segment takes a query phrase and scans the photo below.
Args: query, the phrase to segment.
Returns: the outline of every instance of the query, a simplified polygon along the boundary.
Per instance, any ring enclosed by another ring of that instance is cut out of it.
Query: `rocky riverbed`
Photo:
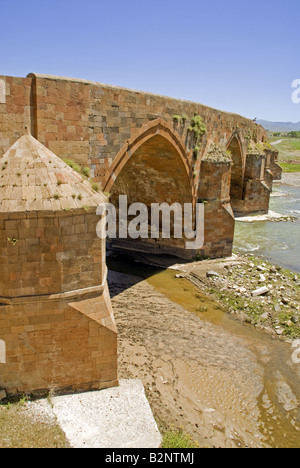
[[[251,256],[241,256],[235,255],[228,259],[207,261],[181,266],[176,266],[186,278],[198,285],[202,290],[216,299],[225,309],[237,319],[251,324],[269,333],[292,340],[300,336],[300,276],[279,266],[275,266],[263,259]]]

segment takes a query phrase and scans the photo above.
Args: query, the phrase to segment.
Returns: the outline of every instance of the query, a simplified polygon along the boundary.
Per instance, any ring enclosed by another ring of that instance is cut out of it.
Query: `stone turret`
[[[0,160],[0,337],[5,343],[6,363],[0,365],[0,386],[9,394],[43,392],[52,389],[59,391],[97,389],[117,385],[117,334],[106,280],[105,241],[97,236],[95,227],[104,226],[104,219],[95,214],[97,206],[105,201],[104,195],[93,190],[89,181],[83,178],[49,150],[28,134],[20,138],[5,154]]]

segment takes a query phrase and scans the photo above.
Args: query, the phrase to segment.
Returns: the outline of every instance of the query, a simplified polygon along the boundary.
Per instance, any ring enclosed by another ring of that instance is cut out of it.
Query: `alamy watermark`
[[[292,344],[292,348],[296,350],[292,353],[292,362],[295,364],[300,364],[300,339],[295,339]]]
[[[121,239],[125,239],[129,238],[134,239],[169,239],[172,237],[176,239],[185,239],[185,248],[191,250],[197,250],[202,248],[204,244],[204,203],[197,203],[194,208],[192,203],[174,203],[170,205],[167,203],[152,203],[150,209],[143,203],[134,203],[128,206],[128,202],[127,195],[119,195],[118,211],[112,203],[103,203],[97,207],[97,214],[102,216],[106,213],[106,224],[103,228],[102,220],[98,222],[97,229],[97,234],[99,238]],[[171,213],[173,216],[173,222],[171,218]]]
[[[297,79],[292,82],[292,88],[296,88],[295,89],[292,94],[292,102],[296,104],[299,104],[300,102],[300,79]]]
[[[4,340],[0,340],[0,364],[5,364],[6,362],[6,347],[5,342]]]

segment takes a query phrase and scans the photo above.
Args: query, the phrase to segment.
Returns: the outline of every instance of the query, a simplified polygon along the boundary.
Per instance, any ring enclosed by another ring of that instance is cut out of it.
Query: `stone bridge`
[[[205,204],[204,246],[198,250],[186,250],[184,239],[171,238],[147,239],[142,240],[124,239],[111,240],[112,247],[159,254],[172,254],[183,258],[206,257],[219,257],[231,254],[234,234],[235,214],[267,212],[273,180],[280,177],[280,168],[276,163],[277,155],[268,142],[265,130],[253,121],[235,114],[223,112],[197,103],[81,80],[35,74],[31,73],[25,79],[0,75],[0,158],[23,133],[24,127],[28,127],[35,138],[62,159],[71,159],[83,167],[89,167],[91,180],[101,183],[101,191],[110,193],[110,199],[118,209],[119,194],[128,195],[128,203],[141,202],[149,206],[153,203],[192,203],[194,207],[200,202]]]

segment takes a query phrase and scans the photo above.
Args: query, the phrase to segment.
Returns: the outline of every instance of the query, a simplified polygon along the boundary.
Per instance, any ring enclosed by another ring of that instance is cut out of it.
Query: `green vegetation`
[[[195,114],[193,118],[191,120],[190,126],[188,127],[188,131],[192,134],[194,138],[194,143],[193,154],[195,161],[198,157],[198,152],[200,151],[202,142],[203,135],[205,134],[207,130],[205,124],[204,124],[201,116],[196,114]]]
[[[206,132],[207,130],[205,124],[204,124],[201,116],[200,115],[196,115],[192,118],[190,126],[189,125],[188,129],[194,136],[196,141],[196,145],[198,143]]]
[[[292,161],[300,161],[300,138],[293,137],[289,137],[286,135],[281,134],[277,136],[274,136],[274,132],[270,138],[270,142],[274,142],[280,140],[282,140],[274,145],[273,146],[274,149],[279,151],[279,160],[287,162]]]
[[[295,339],[300,337],[300,317],[298,307],[300,296],[299,280],[298,275],[279,266],[275,266],[268,262],[257,257],[249,256],[244,256],[242,262],[229,268],[226,275],[226,280],[227,286],[225,289],[225,282],[218,283],[210,280],[207,286],[207,292],[223,306],[229,312],[244,322],[261,327],[280,335]],[[251,292],[261,287],[268,285],[269,293],[265,296],[252,297]]]
[[[101,188],[101,185],[99,183],[95,182],[91,182],[91,186],[94,191],[99,192]]]
[[[170,430],[166,431],[163,435],[163,439],[162,448],[166,449],[167,448],[199,448],[198,442],[194,442],[189,434],[184,433],[182,429],[178,429],[180,430]]]
[[[265,155],[266,146],[262,143],[260,142],[256,143],[252,141],[250,141],[248,146],[247,153],[252,155],[256,155],[260,156],[261,155]]]
[[[88,178],[90,177],[90,168],[88,167],[84,167],[82,170],[83,175]]]
[[[70,167],[74,170],[79,173],[81,172],[81,168],[77,163],[70,159],[63,159],[64,162]]]
[[[18,401],[9,401],[4,404],[0,404],[0,448],[67,448],[68,444],[64,433],[55,422],[36,420],[28,411],[26,397]]]
[[[12,245],[16,245],[18,242],[18,240],[17,239],[13,237],[14,238],[7,238],[8,241],[11,242]]]
[[[81,168],[77,163],[70,159],[64,159],[63,161],[70,167],[77,172],[84,176],[84,178],[88,179],[90,183],[93,190],[97,192],[101,191],[101,185],[98,183],[91,180],[90,179],[90,169],[89,167],[85,167]],[[76,196],[71,195],[74,199]],[[80,199],[81,195],[76,198]]]
[[[280,164],[281,168],[282,166],[283,172],[289,173],[300,172],[300,162],[299,164],[287,163],[281,162]]]
[[[219,146],[215,144],[211,144],[206,154],[204,159],[207,161],[216,162],[232,162],[231,152],[226,150],[226,149]]]
[[[188,119],[187,115],[183,114],[185,115],[174,115],[173,117],[173,121],[179,124],[184,124],[187,119]]]
[[[300,138],[300,131],[292,131],[288,133],[288,136],[292,138]]]
[[[178,123],[181,123],[182,121],[182,116],[180,115],[174,115],[173,118],[174,121]]]

